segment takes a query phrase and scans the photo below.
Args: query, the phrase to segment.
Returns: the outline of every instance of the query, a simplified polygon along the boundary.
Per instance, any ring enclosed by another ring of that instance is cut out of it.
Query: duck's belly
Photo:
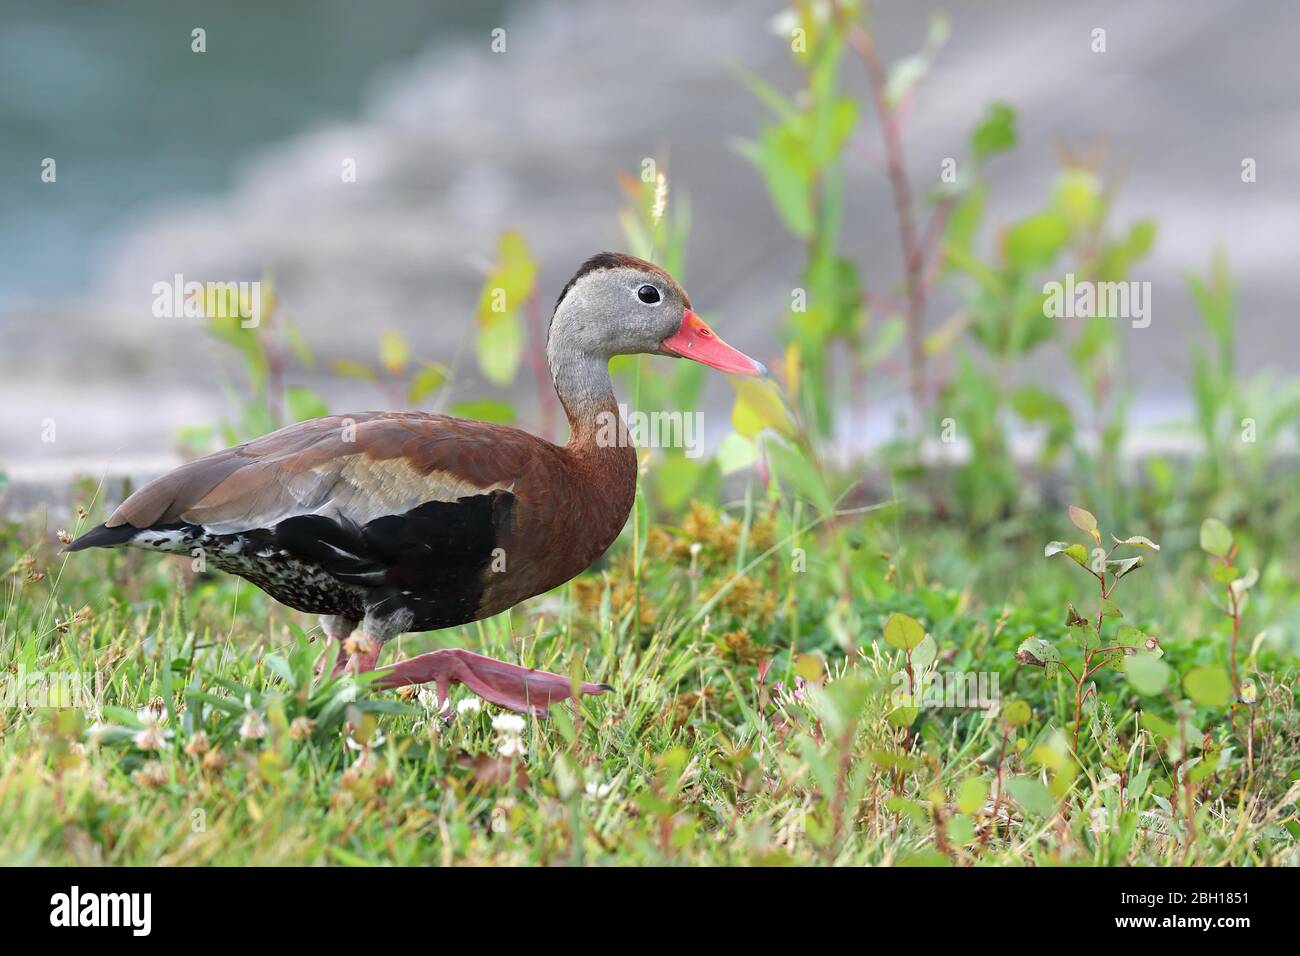
[[[322,566],[276,544],[273,534],[263,530],[217,536],[194,527],[184,529],[145,532],[131,542],[134,547],[192,556],[201,569],[213,569],[242,577],[282,604],[305,613],[341,616],[359,622],[369,615],[386,618],[396,613],[409,622],[404,631],[434,630],[472,622],[497,611],[481,611],[482,572],[473,566],[449,569],[444,563],[432,562],[425,569],[414,563],[401,568],[396,582],[390,574],[364,569],[342,572]]]

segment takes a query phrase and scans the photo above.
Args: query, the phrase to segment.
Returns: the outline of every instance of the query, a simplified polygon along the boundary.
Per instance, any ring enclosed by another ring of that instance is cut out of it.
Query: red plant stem
[[[1232,632],[1230,647],[1230,677],[1235,695],[1239,695],[1240,691],[1236,663],[1236,658],[1241,618],[1241,613],[1237,595],[1230,583],[1227,588],[1231,608]]]
[[[556,394],[550,382],[550,372],[546,354],[546,333],[542,326],[541,314],[535,290],[528,298],[525,308],[530,343],[529,354],[529,362],[537,387],[541,420],[540,426],[543,436],[549,439],[555,439]]]
[[[857,23],[847,28],[848,40],[864,63],[880,125],[885,155],[885,165],[894,202],[905,274],[905,290],[907,299],[906,322],[909,362],[909,386],[917,413],[923,412],[925,400],[925,358],[923,324],[926,295],[923,279],[925,267],[922,247],[918,240],[912,194],[906,172],[901,122],[898,112],[888,101],[886,94],[887,75],[871,35]],[[842,12],[837,6],[836,12],[842,19]]]

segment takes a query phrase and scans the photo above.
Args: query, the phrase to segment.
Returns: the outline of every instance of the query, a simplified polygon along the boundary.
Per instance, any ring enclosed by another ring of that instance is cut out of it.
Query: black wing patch
[[[474,619],[482,597],[483,576],[508,532],[515,496],[500,490],[484,495],[462,497],[454,502],[430,501],[402,514],[379,517],[361,525],[316,515],[294,517],[278,523],[272,532],[276,546],[297,560],[318,567],[344,585],[364,590],[366,609],[380,615],[407,610],[413,615],[412,631],[451,626]]]
[[[486,494],[463,497],[454,502],[430,501],[402,514],[379,517],[363,524],[320,515],[295,516],[268,528],[216,535],[197,525],[174,523],[147,528],[97,526],[67,547],[67,551],[145,542],[152,550],[188,554],[197,546],[203,550],[211,567],[244,577],[282,603],[308,613],[337,614],[361,620],[368,612],[382,616],[409,611],[412,620],[406,630],[432,630],[477,620],[485,574],[498,547],[507,547],[515,495],[499,490]]]

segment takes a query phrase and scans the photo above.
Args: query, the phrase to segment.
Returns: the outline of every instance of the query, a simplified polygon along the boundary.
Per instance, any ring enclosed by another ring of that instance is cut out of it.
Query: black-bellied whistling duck
[[[446,628],[485,618],[562,584],[588,567],[618,536],[634,503],[637,457],[620,418],[607,364],[616,355],[645,353],[689,358],[726,372],[761,376],[764,366],[724,343],[692,310],[688,296],[671,276],[649,262],[627,255],[601,253],[587,260],[563,289],[551,319],[546,351],[553,382],[570,424],[571,438],[562,447],[512,427],[417,412],[371,412],[309,420],[183,465],[133,493],[106,522],[77,539],[66,550],[128,546],[189,555],[199,548],[210,566],[244,577],[288,607],[321,615],[325,635],[339,643],[334,672],[373,670],[383,642],[400,633]],[[442,649],[382,669],[379,687],[436,681],[439,703],[446,703],[448,684],[459,681],[480,697],[514,711],[544,713],[550,703],[573,695],[571,678],[491,659],[462,649]],[[600,693],[609,686],[583,682],[581,693]]]

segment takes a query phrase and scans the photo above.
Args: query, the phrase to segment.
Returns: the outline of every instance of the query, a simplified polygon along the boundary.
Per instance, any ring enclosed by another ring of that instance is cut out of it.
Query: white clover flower
[[[469,697],[458,702],[456,706],[456,711],[457,715],[463,717],[475,715],[481,711],[482,707],[481,701],[477,698],[473,697]]]
[[[522,716],[515,714],[503,714],[495,716],[492,720],[492,729],[500,733],[520,735],[526,727],[526,721]]]
[[[262,715],[257,710],[247,710],[239,732],[241,738],[247,740],[259,740],[266,736],[267,727]]]
[[[149,725],[161,725],[167,722],[167,713],[164,703],[159,699],[155,699],[143,707],[137,710],[137,717],[140,722]]]
[[[385,743],[386,739],[382,733],[376,731],[368,743],[364,743],[357,740],[350,733],[346,740],[346,746],[350,749],[356,751],[362,751],[370,749],[376,749]]]
[[[149,723],[146,727],[136,732],[133,738],[135,746],[142,750],[160,750],[165,746],[166,738],[165,734],[157,723]]]
[[[1090,824],[1089,828],[1093,833],[1100,834],[1109,831],[1109,816],[1107,810],[1103,807],[1100,806],[1091,808],[1090,815]]]
[[[586,784],[585,791],[587,795],[598,799],[602,799],[612,792],[614,786],[612,782],[604,783],[597,781],[591,781]]]
[[[502,714],[493,718],[492,723],[493,730],[497,732],[497,751],[502,756],[509,757],[526,755],[526,749],[522,740],[522,733],[526,725],[524,718],[515,714]]]

